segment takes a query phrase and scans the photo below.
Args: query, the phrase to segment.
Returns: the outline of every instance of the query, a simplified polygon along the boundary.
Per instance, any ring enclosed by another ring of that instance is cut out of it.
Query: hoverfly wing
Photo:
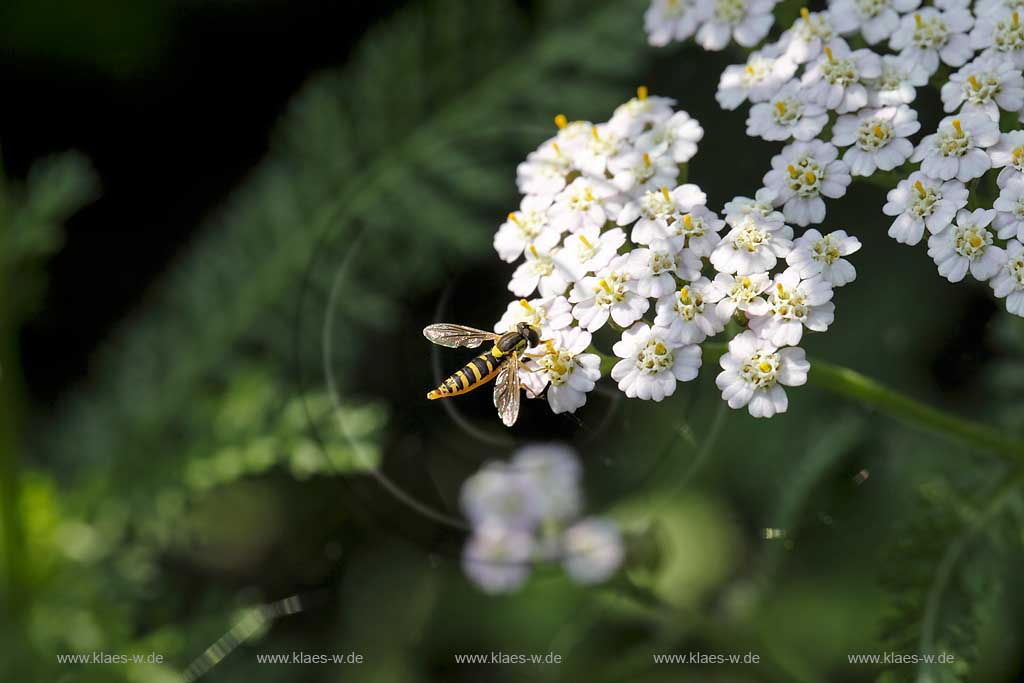
[[[485,341],[491,341],[497,338],[498,334],[461,325],[446,323],[428,325],[423,331],[424,336],[433,343],[447,347],[454,348],[458,347],[475,348]]]
[[[500,418],[507,427],[513,426],[517,419],[520,406],[520,385],[519,372],[520,362],[517,354],[511,354],[497,376],[494,391],[494,403]]]

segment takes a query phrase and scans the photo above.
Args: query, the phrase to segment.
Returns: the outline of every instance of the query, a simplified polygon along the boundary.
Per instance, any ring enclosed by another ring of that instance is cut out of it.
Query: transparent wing
[[[451,348],[460,347],[475,348],[484,342],[496,339],[499,335],[493,333],[461,325],[446,323],[428,325],[423,331],[424,336],[433,343]]]
[[[503,423],[508,427],[513,426],[517,419],[520,406],[520,381],[519,376],[520,362],[517,354],[511,354],[497,376],[494,391],[494,404]]]

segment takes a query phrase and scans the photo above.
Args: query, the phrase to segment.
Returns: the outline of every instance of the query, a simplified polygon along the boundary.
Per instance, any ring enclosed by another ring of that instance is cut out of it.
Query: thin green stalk
[[[1014,461],[1024,461],[1024,441],[991,427],[927,405],[898,392],[853,370],[818,359],[810,359],[809,382],[832,392],[858,401],[888,416],[924,430],[949,438],[969,446],[989,451]],[[705,343],[704,348],[704,365],[710,365],[727,350],[725,343]]]

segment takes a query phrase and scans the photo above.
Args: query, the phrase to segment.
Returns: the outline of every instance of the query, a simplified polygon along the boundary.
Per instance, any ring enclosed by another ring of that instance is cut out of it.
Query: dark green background
[[[766,422],[731,411],[705,465],[688,474],[720,405],[711,366],[662,405],[619,400],[611,384],[572,419],[528,402],[514,431],[501,430],[487,394],[471,395],[452,406],[463,420],[422,398],[440,370],[463,362],[459,353],[431,349],[418,331],[439,317],[486,328],[504,310],[511,267],[498,261],[489,243],[504,214],[516,205],[515,164],[551,133],[554,113],[601,121],[640,84],[676,99],[707,131],[688,173],[717,209],[735,195],[753,196],[778,146],[744,137],[745,111],[721,112],[712,98],[721,69],[739,58],[681,46],[656,51],[643,44],[642,3],[392,3],[354,8],[327,2],[8,2],[0,12],[6,91],[0,129],[10,186],[33,178],[31,160],[74,147],[93,160],[100,197],[68,221],[65,250],[35,270],[50,281],[46,295],[6,329],[19,340],[23,388],[5,376],[5,404],[17,417],[23,572],[3,590],[11,618],[0,623],[0,679],[42,681],[170,681],[254,605],[304,594],[306,611],[273,622],[208,673],[210,681],[474,681],[478,680],[831,681],[908,680],[923,673],[912,666],[847,665],[847,654],[920,651],[923,632],[962,663],[934,670],[935,680],[1014,681],[1021,675],[1020,497],[995,519],[975,523],[991,492],[1011,469],[996,458],[914,430],[812,386],[792,390],[789,413]],[[857,282],[836,293],[836,324],[806,341],[809,355],[854,368],[927,403],[1019,433],[1024,332],[979,283],[948,284],[920,246],[910,249],[887,238],[883,189],[860,183],[829,207],[824,230],[843,228],[861,238]],[[459,483],[482,463],[535,439],[575,443],[585,464],[589,509],[614,516],[652,543],[628,576],[602,588],[577,588],[556,569],[539,569],[521,594],[484,597],[461,576],[457,557],[465,537],[402,506],[366,473],[359,456],[370,455],[398,485],[453,515]],[[454,652],[560,653],[562,665],[476,668],[454,664]],[[653,666],[652,652],[759,653],[760,666]],[[165,668],[57,664],[57,652],[162,653]],[[310,653],[361,652],[361,668],[257,664],[256,654],[299,651]],[[344,405],[340,427],[325,391],[322,332],[335,278],[340,284],[328,360]],[[934,95],[921,97],[925,130],[940,116]],[[784,529],[785,539],[765,540],[768,528]],[[20,282],[8,268],[5,292]]]

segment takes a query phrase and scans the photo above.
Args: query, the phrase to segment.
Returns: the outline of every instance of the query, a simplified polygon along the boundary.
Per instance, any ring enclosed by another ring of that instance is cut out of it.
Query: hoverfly
[[[494,404],[503,423],[510,428],[515,423],[519,412],[521,386],[519,376],[522,354],[528,347],[532,348],[540,343],[539,331],[525,322],[519,322],[514,331],[498,334],[455,324],[442,323],[430,325],[423,330],[424,336],[433,343],[450,348],[462,347],[475,348],[485,341],[493,341],[492,348],[474,358],[462,368],[449,376],[438,387],[427,394],[427,398],[432,400],[464,394],[485,384],[496,377],[494,392]]]

